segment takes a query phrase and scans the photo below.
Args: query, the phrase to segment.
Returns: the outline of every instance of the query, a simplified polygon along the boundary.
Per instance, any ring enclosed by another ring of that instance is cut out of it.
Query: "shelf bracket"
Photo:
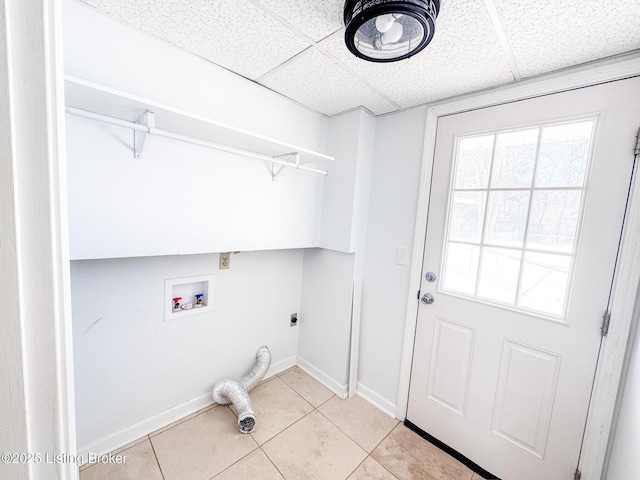
[[[272,157],[274,161],[273,160],[271,167],[272,181],[275,181],[284,168],[288,166],[298,168],[300,167],[300,156],[298,152],[293,152]],[[294,162],[290,161],[292,158]],[[278,164],[279,168],[276,168]]]
[[[272,181],[275,181],[280,174],[286,167],[283,165],[279,165],[272,161],[271,166],[271,171]]]
[[[134,123],[148,127],[147,131],[143,130],[134,130],[134,150],[135,158],[141,158],[145,143],[147,135],[149,134],[149,128],[155,128],[155,116],[154,112],[150,110],[146,110]]]

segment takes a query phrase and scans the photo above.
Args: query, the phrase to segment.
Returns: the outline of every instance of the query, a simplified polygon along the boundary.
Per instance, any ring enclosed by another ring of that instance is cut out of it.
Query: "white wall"
[[[348,379],[350,344],[351,314],[354,255],[322,249],[305,250],[300,319],[300,333],[298,347],[298,356],[302,366],[337,393],[341,395],[345,395]]]
[[[296,145],[323,152],[325,144],[327,118],[303,107],[265,88],[180,49],[121,23],[76,0],[64,0],[64,53],[65,73],[135,95],[162,103]]]
[[[156,136],[148,138],[142,158],[134,159],[131,148],[132,132],[125,128],[67,115],[70,246],[72,259],[105,258],[198,253],[217,251],[258,250],[313,247],[318,245],[319,237],[323,176],[287,167],[274,182],[266,164],[214,150]]]
[[[287,168],[272,183],[268,164],[155,136],[148,137],[142,159],[133,159],[132,132],[126,129],[68,116],[68,137],[71,256],[76,259],[172,254],[199,253],[215,251],[313,247],[319,244],[323,175]],[[71,0],[66,0],[64,7],[65,73],[150,99],[310,149],[325,151],[328,119],[266,89],[199,58],[108,18],[90,7]]]
[[[323,177],[294,169],[286,170],[272,183],[268,165],[157,137],[148,138],[142,159],[134,160],[131,149],[131,131],[68,115],[69,193],[72,250],[74,259],[98,257],[131,257],[73,261],[72,266],[72,294],[78,430],[80,451],[108,451],[210,401],[209,390],[218,378],[243,375],[252,365],[256,349],[264,343],[271,348],[274,362],[283,368],[295,364],[300,327],[289,328],[290,313],[301,312],[303,252],[287,248],[318,245]],[[328,119],[238,76],[112,20],[73,0],[64,0],[65,69],[66,73],[281,140],[324,152]],[[212,273],[216,273],[213,311],[169,322],[164,322],[164,279]],[[232,255],[230,270],[217,272],[217,251],[244,250],[240,255]],[[282,250],[246,252],[269,248]]]
[[[366,253],[365,257],[360,355],[359,389],[387,411],[394,413],[397,395],[403,340],[409,273],[409,266],[396,265],[397,246],[405,246],[412,252],[426,116],[426,110],[419,108],[378,118],[377,122]]]
[[[165,140],[153,138],[140,161],[131,159],[130,132],[80,119],[70,119],[71,176],[72,227],[98,232],[82,241],[85,246],[117,241],[122,248],[131,248],[132,241],[122,233],[151,216],[168,230],[152,230],[143,251],[130,249],[129,256],[167,253],[167,242],[174,245],[179,237],[190,253],[253,248],[242,241],[268,241],[273,234],[273,244],[254,248],[284,248],[277,238],[299,239],[289,247],[314,246],[299,240],[300,230],[309,233],[313,215],[322,215],[320,246],[336,250],[311,250],[304,253],[304,272],[301,276],[300,331],[297,354],[339,391],[348,380],[352,282],[362,276],[363,292],[358,387],[366,396],[388,411],[395,411],[410,267],[395,265],[397,246],[412,248],[425,120],[425,109],[416,109],[375,119],[360,110],[329,120],[237,76],[114,21],[73,0],[65,0],[65,35],[66,73],[188,110],[223,122],[340,157],[324,184],[323,212],[310,207],[320,194],[317,177],[297,171],[285,172],[271,184],[266,167]],[[102,294],[118,288],[112,275],[101,271],[104,266],[120,262],[141,273],[156,268],[156,275],[171,276],[157,258],[88,262],[87,282]],[[109,211],[122,211],[118,238],[99,228]],[[195,235],[180,235],[174,224],[193,223],[200,218],[206,225]],[[181,388],[184,397],[202,387],[203,379]],[[107,433],[103,431],[83,433],[82,445]],[[141,192],[140,198],[154,209],[144,208],[131,199],[131,192]],[[266,259],[279,258],[280,252],[255,252]],[[137,420],[150,405],[139,405],[135,411]],[[283,271],[300,265],[285,259]],[[178,220],[167,214],[168,209],[181,212]],[[74,287],[74,308],[78,309],[78,287]],[[286,204],[291,197],[299,198],[299,205]],[[251,284],[251,272],[246,270],[245,284]],[[88,375],[77,382],[84,390]],[[90,419],[86,412],[79,418],[81,424]],[[158,403],[147,415],[162,411]],[[286,229],[300,222],[299,232]],[[84,262],[74,263],[74,277],[80,267]],[[121,425],[131,424],[132,418],[122,419]],[[115,166],[102,161],[107,154]],[[286,303],[284,299],[273,306],[278,309]],[[286,317],[295,310],[285,306]],[[119,208],[111,208],[110,202],[119,202]],[[127,309],[126,314],[136,316],[135,310]],[[229,242],[216,244],[224,236]],[[95,141],[101,145],[96,156]],[[233,321],[225,320],[228,329]]]
[[[375,118],[362,109],[357,109],[331,118],[329,122],[327,144],[327,150],[336,160],[331,169],[331,175],[325,179],[324,189],[320,246],[328,249],[352,253],[363,250],[366,235],[372,170],[373,148],[375,136]]]
[[[297,352],[298,328],[289,327],[290,314],[300,311],[303,255],[299,249],[267,252],[244,252],[231,256],[230,269],[218,271],[218,254],[78,261],[72,262],[72,279],[77,422],[79,449],[87,451],[101,451],[105,448],[112,448],[143,435],[145,431],[172,420],[172,415],[185,415],[184,409],[170,413],[171,409],[191,401],[194,410],[211,401],[210,392],[214,382],[225,377],[238,377],[247,373],[253,365],[256,351],[261,345],[269,345],[272,355],[272,365],[275,370],[293,366]],[[164,279],[211,274],[215,275],[212,311],[170,321],[164,321]]]
[[[300,363],[339,394],[346,395],[350,376],[350,364],[352,348],[357,355],[358,319],[352,317],[353,303],[360,300],[353,297],[354,282],[362,279],[371,182],[376,120],[364,110],[358,109],[330,119],[327,147],[329,153],[336,158],[336,163],[329,177],[325,179],[324,187],[320,246],[325,250],[305,250],[302,292],[302,315],[300,328],[299,357]],[[352,335],[357,338],[352,343]]]

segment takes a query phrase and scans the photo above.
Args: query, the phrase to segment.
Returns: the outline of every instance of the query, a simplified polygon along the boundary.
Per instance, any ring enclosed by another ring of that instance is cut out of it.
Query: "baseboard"
[[[79,447],[77,453],[85,457],[90,453],[94,453],[100,455],[109,453],[123,446],[170,424],[180,419],[214,403],[210,392],[208,392],[131,426],[125,428],[86,446]]]
[[[297,355],[297,365],[303,370],[322,384],[344,400],[348,395],[348,384],[341,384],[330,377],[320,369],[301,357]]]
[[[296,366],[297,357],[298,356],[294,355],[276,363],[272,363],[265,377],[265,378],[269,378],[282,372],[292,367]]]
[[[357,386],[356,394],[370,403],[377,408],[391,417],[396,419],[396,405],[381,396],[358,381]]]
[[[78,448],[78,453],[84,457],[90,453],[94,453],[100,455],[109,453],[131,442],[151,433],[214,403],[210,391],[167,410],[150,418],[114,433],[88,445],[84,446]],[[294,355],[271,365],[265,377],[268,378],[278,374],[296,365],[297,357]]]

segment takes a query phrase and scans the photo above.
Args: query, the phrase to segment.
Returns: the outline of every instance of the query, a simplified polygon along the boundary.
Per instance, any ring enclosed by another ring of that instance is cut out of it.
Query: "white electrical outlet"
[[[402,246],[398,246],[397,249],[396,259],[396,263],[399,265],[407,266],[408,264],[409,258],[409,254],[408,247]]]

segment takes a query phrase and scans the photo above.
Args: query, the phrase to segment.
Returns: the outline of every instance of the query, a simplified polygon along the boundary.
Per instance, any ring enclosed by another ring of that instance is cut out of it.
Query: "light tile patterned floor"
[[[254,432],[248,435],[238,433],[234,409],[229,406],[211,406],[142,438],[116,452],[127,456],[124,464],[97,464],[81,470],[80,480],[108,479],[113,480],[232,480],[237,479],[284,480],[394,480],[480,480],[479,476],[358,396],[345,400],[339,398],[299,368],[295,367],[262,383],[249,393],[258,419]]]

